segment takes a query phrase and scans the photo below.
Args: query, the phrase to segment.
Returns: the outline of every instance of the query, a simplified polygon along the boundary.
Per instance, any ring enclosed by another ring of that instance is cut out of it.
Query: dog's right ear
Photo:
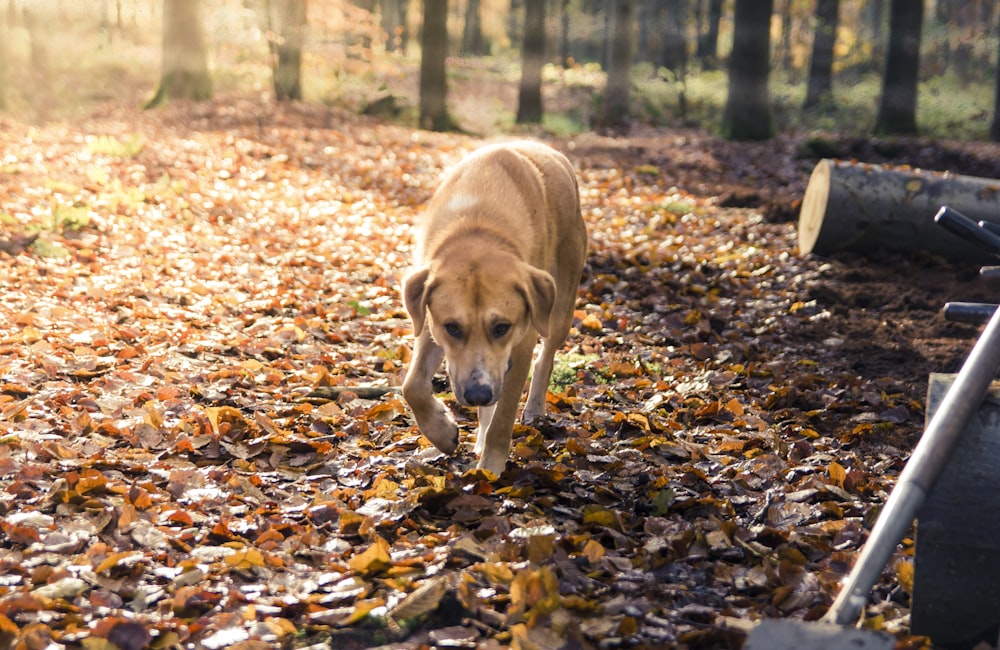
[[[418,335],[422,331],[426,317],[426,309],[428,294],[428,280],[430,273],[430,268],[424,268],[413,272],[403,279],[403,293],[404,305],[412,320],[414,329],[414,336]]]

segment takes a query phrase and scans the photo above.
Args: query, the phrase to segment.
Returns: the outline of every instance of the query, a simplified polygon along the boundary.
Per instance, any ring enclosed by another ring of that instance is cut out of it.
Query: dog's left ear
[[[526,294],[526,299],[532,324],[543,338],[549,335],[549,323],[552,311],[554,307],[556,294],[556,282],[550,273],[533,267],[529,267],[528,274],[529,281]]]
[[[403,293],[404,305],[411,318],[414,328],[414,336],[419,335],[423,328],[426,317],[426,309],[428,294],[428,280],[430,273],[430,268],[424,268],[413,272],[403,279]]]

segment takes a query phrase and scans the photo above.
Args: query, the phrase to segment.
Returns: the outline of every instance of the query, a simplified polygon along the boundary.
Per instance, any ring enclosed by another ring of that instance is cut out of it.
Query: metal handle
[[[957,211],[943,205],[933,219],[936,224],[940,225],[950,232],[976,244],[996,256],[1000,257],[1000,236]]]

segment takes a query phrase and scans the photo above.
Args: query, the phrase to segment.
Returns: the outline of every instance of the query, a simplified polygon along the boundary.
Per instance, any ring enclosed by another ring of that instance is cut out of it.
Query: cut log
[[[798,242],[800,254],[826,255],[838,251],[851,251],[870,254],[883,251],[924,252],[941,256],[953,262],[979,265],[997,262],[997,258],[934,223],[935,212],[945,204],[974,220],[1000,223],[1000,180],[823,159],[813,169],[803,200],[798,225]]]

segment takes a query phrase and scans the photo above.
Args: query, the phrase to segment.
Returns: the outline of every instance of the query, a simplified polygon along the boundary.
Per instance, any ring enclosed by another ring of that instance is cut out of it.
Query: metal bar
[[[950,232],[979,246],[994,255],[1000,257],[1000,237],[989,230],[983,228],[976,222],[957,211],[943,205],[934,218],[935,223],[943,227]]]
[[[986,323],[997,309],[998,305],[987,303],[963,302],[947,302],[943,309],[943,315],[946,320],[957,322],[978,323]]]

